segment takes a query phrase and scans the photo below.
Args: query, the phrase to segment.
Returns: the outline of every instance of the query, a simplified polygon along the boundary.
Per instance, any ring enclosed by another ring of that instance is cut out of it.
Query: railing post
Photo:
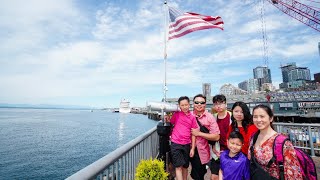
[[[308,130],[309,140],[311,151],[311,156],[314,157],[315,156],[314,147],[312,134],[311,130],[311,126],[309,124],[308,126]]]

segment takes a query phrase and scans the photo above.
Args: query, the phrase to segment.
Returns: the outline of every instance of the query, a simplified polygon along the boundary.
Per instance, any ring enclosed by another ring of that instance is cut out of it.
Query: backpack
[[[300,170],[302,174],[303,179],[306,180],[317,180],[317,176],[316,167],[311,157],[306,153],[302,150],[296,147],[294,147],[298,161],[300,166]],[[268,165],[269,167],[274,161],[279,166],[280,178],[282,180],[284,180],[284,165],[283,167],[284,162],[283,151],[283,147],[286,141],[290,141],[290,139],[286,136],[282,134],[278,134],[275,138],[273,145],[273,156],[269,162]],[[252,154],[250,155],[253,155],[253,147],[256,141],[259,134],[259,130],[253,137],[253,142],[251,147]]]

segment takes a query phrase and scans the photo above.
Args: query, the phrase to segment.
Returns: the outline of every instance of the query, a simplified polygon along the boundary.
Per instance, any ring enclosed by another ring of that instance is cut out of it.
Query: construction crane
[[[262,54],[263,58],[264,66],[268,67],[268,39],[266,29],[265,15],[265,9],[264,0],[261,0],[260,14],[261,26],[261,30],[263,42],[263,56]]]
[[[309,6],[294,0],[266,0],[276,7],[281,11],[290,16],[301,22],[314,29],[320,32],[320,12],[312,7]]]
[[[266,0],[281,11],[285,13],[299,21],[320,32],[320,13],[319,11],[314,8],[316,7],[309,6],[294,0]],[[265,6],[264,2],[265,0],[260,0],[261,6],[260,10],[261,30],[263,42],[263,61],[265,66],[268,66],[268,41],[266,29],[265,14]],[[316,1],[311,1],[314,2]]]

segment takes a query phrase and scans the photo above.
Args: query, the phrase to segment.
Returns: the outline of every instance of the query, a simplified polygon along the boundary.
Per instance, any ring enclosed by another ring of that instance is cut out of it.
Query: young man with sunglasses
[[[220,131],[217,123],[216,120],[211,113],[210,113],[205,109],[206,107],[206,98],[203,94],[199,94],[193,97],[193,113],[202,126],[205,126],[209,131],[209,133],[204,133],[200,131],[200,128],[195,129],[191,129],[192,135],[196,136],[196,146],[194,154],[194,157],[190,159],[190,160],[192,167],[191,173],[191,177],[196,180],[204,180],[204,175],[205,175],[207,171],[206,166],[210,161],[211,157],[210,152],[210,148],[207,140],[218,141],[220,137]]]

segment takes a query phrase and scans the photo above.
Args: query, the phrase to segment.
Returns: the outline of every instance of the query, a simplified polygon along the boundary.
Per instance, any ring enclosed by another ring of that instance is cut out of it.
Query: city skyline
[[[282,82],[279,84],[273,84],[272,81],[272,76],[271,69],[267,66],[258,66],[254,68],[253,69],[253,78],[250,78],[242,81],[238,83],[237,87],[250,93],[252,93],[256,90],[259,91],[263,91],[260,89],[255,89],[257,88],[261,88],[264,83],[268,83],[273,85],[277,89],[282,88],[286,88],[286,84],[298,80],[315,80],[310,72],[310,69],[307,67],[300,67],[296,65],[296,62],[290,62],[288,63],[280,66],[282,78]],[[316,74],[318,73],[313,73]]]
[[[117,107],[123,98],[129,99],[132,106],[144,107],[147,101],[160,101],[163,97],[164,65],[164,13],[163,2],[148,0],[144,1],[102,0],[94,1],[72,0],[59,1],[49,0],[44,1],[34,0],[23,2],[15,0],[3,0],[0,9],[1,42],[0,49],[0,103],[17,104],[59,104],[98,107]],[[214,16],[221,16],[224,22],[224,30],[216,29],[197,31],[176,39],[171,39],[167,45],[167,97],[192,96],[202,92],[202,82],[211,83],[211,94],[217,94],[221,86],[226,83],[230,83],[236,86],[240,82],[252,76],[252,69],[265,63],[263,56],[263,39],[261,31],[261,4],[257,1],[233,1],[229,0],[207,1],[189,1],[175,0],[167,1],[169,5],[185,12],[192,12]],[[268,65],[271,70],[273,84],[278,84],[282,82],[280,64],[285,64],[289,62],[297,62],[297,66],[310,68],[311,74],[318,73],[320,65],[318,48],[320,33],[280,11],[270,3],[265,3],[264,22],[266,26]],[[317,6],[311,2],[300,0],[305,4]]]

